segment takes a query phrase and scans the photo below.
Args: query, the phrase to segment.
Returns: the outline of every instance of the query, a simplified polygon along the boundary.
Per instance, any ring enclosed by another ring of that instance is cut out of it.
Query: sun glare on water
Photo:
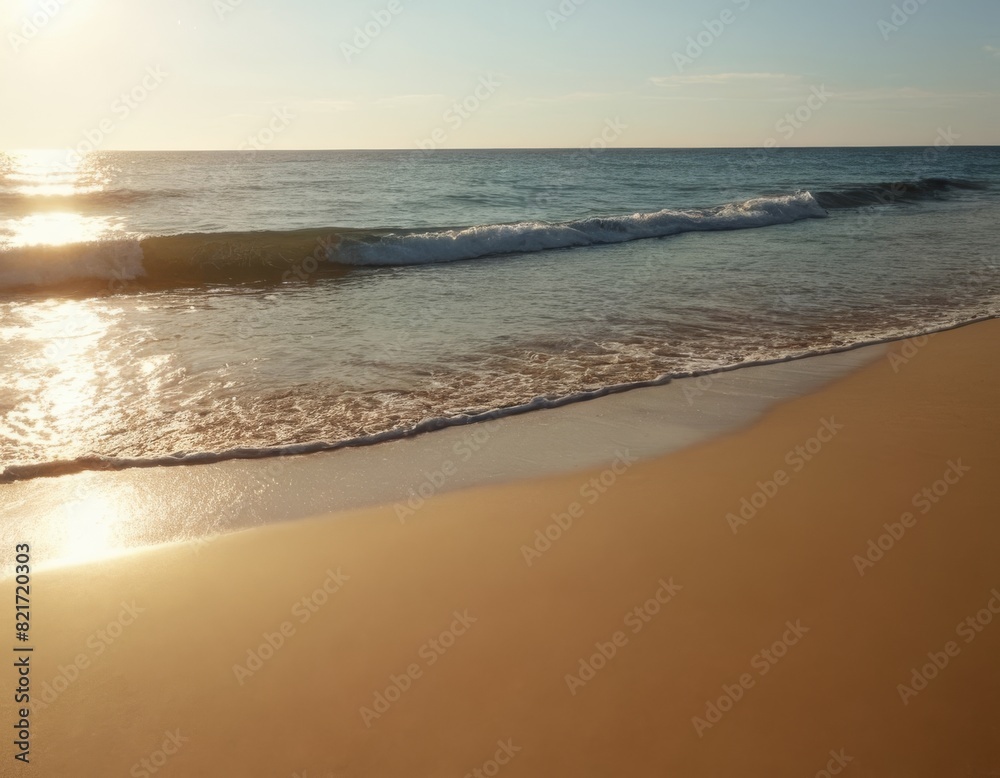
[[[78,214],[59,212],[56,213],[36,214],[22,218],[11,227],[10,236],[11,247],[43,245],[56,246],[94,241],[106,236],[111,230],[106,220],[97,218],[85,217]]]
[[[38,453],[40,459],[67,460],[79,455],[78,441],[104,433],[114,422],[114,414],[107,401],[108,382],[114,382],[118,369],[106,339],[115,322],[116,313],[87,300],[49,300],[15,309],[15,331],[7,333],[7,345],[23,364],[33,366],[6,395],[12,406],[0,419],[0,439]],[[51,557],[61,563],[82,563],[118,554],[127,547],[129,506],[133,501],[125,487],[111,487],[86,472],[54,485],[49,503],[31,521],[37,544],[51,548]]]
[[[56,151],[21,151],[4,154],[0,160],[0,194],[12,207],[2,209],[5,217],[0,220],[0,248],[13,248],[27,246],[57,246],[95,241],[109,236],[115,229],[107,217],[88,216],[80,212],[78,198],[101,193],[107,180],[95,155],[79,156],[66,150]]]

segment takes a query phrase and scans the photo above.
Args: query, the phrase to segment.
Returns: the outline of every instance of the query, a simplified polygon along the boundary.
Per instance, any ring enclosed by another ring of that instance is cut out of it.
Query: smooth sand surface
[[[989,322],[891,347],[887,357],[815,394],[782,404],[749,429],[650,462],[442,495],[402,522],[391,507],[252,530],[205,543],[162,547],[95,565],[39,572],[32,584],[33,695],[50,703],[31,712],[31,773],[40,776],[461,776],[469,774],[524,776],[1000,776],[1000,529],[997,524],[1000,501],[1000,322]],[[860,572],[858,559],[887,532],[881,557]],[[547,527],[555,539],[540,554],[524,552]],[[759,506],[744,524],[739,516],[743,498]],[[928,682],[912,676],[927,664]]]

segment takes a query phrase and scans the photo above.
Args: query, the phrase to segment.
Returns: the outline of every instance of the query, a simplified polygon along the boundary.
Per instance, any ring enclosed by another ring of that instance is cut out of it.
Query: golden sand
[[[449,776],[480,775],[539,776],[1000,776],[1000,413],[1000,322],[986,322],[919,341],[894,344],[888,357],[816,394],[786,403],[748,430],[652,462],[631,463],[627,452],[602,471],[442,495],[402,521],[392,507],[247,531],[205,543],[156,548],[109,562],[34,574],[32,585],[32,674],[31,773],[38,776]]]

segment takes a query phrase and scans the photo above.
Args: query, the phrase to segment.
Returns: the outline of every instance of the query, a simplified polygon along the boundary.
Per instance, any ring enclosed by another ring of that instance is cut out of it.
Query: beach
[[[770,407],[754,420],[656,457],[619,450],[588,469],[432,494],[414,510],[394,503],[141,549],[110,559],[35,571],[32,576],[30,758],[35,774],[147,776],[679,775],[987,776],[1000,773],[996,712],[1000,703],[1000,543],[996,396],[1000,382],[1000,322],[986,321],[919,339],[890,343],[874,361],[807,394]],[[2,596],[13,600],[13,579],[6,578]],[[542,424],[546,410],[521,417]]]
[[[11,4],[0,18],[12,65],[0,158],[0,592],[7,657],[0,675],[0,775],[69,778],[1000,778],[1000,87],[1000,2],[850,3],[476,3],[97,3],[37,0]]]

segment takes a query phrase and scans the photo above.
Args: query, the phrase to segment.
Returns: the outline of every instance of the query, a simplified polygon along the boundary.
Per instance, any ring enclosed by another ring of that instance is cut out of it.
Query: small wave
[[[979,182],[960,179],[934,178],[926,178],[914,181],[905,181],[851,186],[836,190],[816,192],[815,198],[822,207],[828,209],[844,209],[878,205],[891,205],[938,198],[952,190],[986,190],[987,186]]]
[[[0,473],[0,483],[11,483],[39,478],[54,477],[87,471],[99,471],[162,467],[206,465],[231,460],[249,460],[302,455],[368,446],[409,438],[447,428],[501,419],[543,409],[551,409],[637,389],[667,385],[676,379],[727,372],[749,366],[774,364],[817,355],[851,350],[865,344],[857,344],[845,347],[812,351],[769,359],[742,363],[705,371],[664,374],[649,380],[617,384],[565,395],[537,397],[529,402],[474,413],[428,418],[415,425],[337,441],[320,441],[271,447],[242,447],[222,451],[180,452],[172,455],[141,458],[128,458],[93,455],[70,459],[27,464],[7,465]]]
[[[415,425],[387,430],[383,432],[335,441],[319,441],[271,447],[244,447],[219,451],[181,452],[170,455],[141,458],[129,458],[92,455],[72,459],[9,465],[0,470],[0,484],[67,475],[87,471],[116,471],[129,469],[202,465],[234,460],[252,460],[303,455],[368,446],[405,439],[448,428],[501,419],[545,409],[553,409],[568,405],[643,388],[663,386],[675,380],[725,373],[745,368],[791,362],[812,357],[847,352],[861,348],[960,328],[977,321],[996,318],[988,314],[938,327],[879,337],[830,348],[813,348],[765,359],[745,361],[708,370],[668,373],[649,380],[609,385],[600,388],[563,395],[538,397],[528,402],[478,412],[429,418]]]
[[[83,210],[123,206],[145,201],[186,197],[187,193],[180,190],[148,190],[87,188],[64,191],[53,191],[44,187],[34,190],[0,191],[0,211],[6,215],[37,212],[41,208],[47,207],[65,209]]]

